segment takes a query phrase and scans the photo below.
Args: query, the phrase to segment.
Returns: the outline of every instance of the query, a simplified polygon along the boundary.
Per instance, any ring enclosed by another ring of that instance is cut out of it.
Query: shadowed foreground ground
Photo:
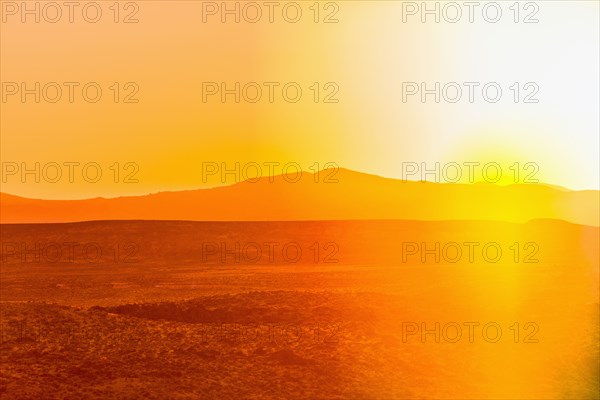
[[[376,399],[439,398],[598,398],[598,229],[551,221],[535,221],[528,224],[387,222],[275,223],[100,222],[76,224],[2,226],[3,260],[1,275],[1,298],[0,391],[3,399],[55,398],[59,399],[334,398]],[[506,254],[498,263],[462,260],[455,263],[410,257],[402,261],[402,243],[427,241],[444,243],[474,240],[498,242]],[[70,242],[95,243],[103,249],[135,241],[135,263],[108,256],[91,263],[83,259],[53,261],[43,254],[39,262],[23,257],[5,243],[24,243],[28,246]],[[235,262],[235,255],[202,258],[202,243],[241,243],[296,242],[305,254],[297,261],[260,259],[257,263]],[[515,262],[509,247],[513,242],[537,244],[536,263]],[[326,263],[309,248],[316,242],[337,244],[336,263]],[[484,335],[481,327],[492,323],[503,330],[498,338],[493,327]],[[467,323],[476,324],[471,339]],[[430,331],[422,337],[421,327]]]

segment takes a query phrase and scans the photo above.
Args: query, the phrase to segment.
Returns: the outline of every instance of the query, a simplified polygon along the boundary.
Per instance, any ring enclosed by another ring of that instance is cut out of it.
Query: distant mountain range
[[[243,182],[217,188],[158,193],[140,196],[75,200],[46,200],[25,198],[0,192],[0,223],[45,223],[99,220],[183,220],[206,221],[280,221],[303,220],[362,220],[391,219],[414,220],[487,220],[513,222],[524,222],[534,219],[557,219],[579,224],[600,226],[600,191],[572,191],[544,184],[525,184],[502,186],[488,183],[458,184],[403,181],[341,169],[335,176],[337,183],[315,183],[314,175],[304,172],[298,182],[290,183],[281,176],[261,178],[258,182]]]

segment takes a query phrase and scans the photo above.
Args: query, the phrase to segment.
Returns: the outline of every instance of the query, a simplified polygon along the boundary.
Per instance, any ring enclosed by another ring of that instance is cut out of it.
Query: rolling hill
[[[184,220],[207,221],[258,221],[399,219],[408,220],[486,220],[512,222],[524,222],[534,219],[557,219],[579,224],[599,226],[600,191],[573,191],[542,184],[523,184],[503,186],[488,183],[456,184],[402,181],[340,169],[336,175],[337,183],[315,183],[314,174],[304,173],[298,182],[292,183],[280,176],[265,178],[253,183],[247,181],[217,188],[158,193],[141,196],[76,200],[53,200],[31,199],[0,193],[0,223],[46,223],[97,220]]]

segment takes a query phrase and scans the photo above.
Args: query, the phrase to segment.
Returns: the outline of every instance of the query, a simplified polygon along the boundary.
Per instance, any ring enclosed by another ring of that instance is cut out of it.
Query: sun
[[[554,181],[551,177],[558,175],[552,171],[556,168],[547,159],[547,154],[540,147],[519,138],[524,137],[514,132],[508,134],[487,128],[484,132],[468,135],[450,151],[447,162],[461,165],[462,176],[458,183],[487,183],[501,185],[530,184],[548,184]]]

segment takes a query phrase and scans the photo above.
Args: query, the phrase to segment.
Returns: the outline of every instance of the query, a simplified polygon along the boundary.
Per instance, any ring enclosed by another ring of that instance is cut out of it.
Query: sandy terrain
[[[214,223],[160,221],[110,221],[68,224],[2,225],[0,388],[3,399],[60,398],[64,399],[321,398],[389,399],[428,398],[598,398],[598,229],[545,219],[529,223],[365,221],[358,222]],[[454,263],[453,244],[479,241],[472,263],[466,255]],[[481,247],[495,242],[504,253],[496,263],[482,256]],[[416,252],[412,244],[440,245],[439,264],[435,254]],[[289,254],[280,252],[287,243]]]

